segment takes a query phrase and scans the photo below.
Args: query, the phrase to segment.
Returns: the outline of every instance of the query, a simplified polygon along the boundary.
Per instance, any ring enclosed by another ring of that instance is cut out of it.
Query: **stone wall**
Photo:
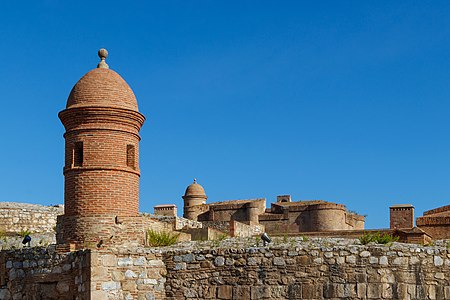
[[[151,217],[151,218],[160,222],[162,222],[172,224],[174,230],[178,230],[194,228],[201,228],[203,227],[202,222],[197,221],[188,219],[183,217],[173,216],[166,216],[151,214],[145,214],[147,215]]]
[[[202,221],[203,227],[211,228],[225,233],[229,233],[230,229],[230,222],[228,221]]]
[[[31,231],[32,233],[41,232],[55,232],[56,220],[57,216],[63,213],[63,205],[51,206],[45,206],[33,204],[5,202],[0,202],[0,231],[7,233],[17,233],[21,231]]]
[[[230,236],[235,237],[246,237],[259,236],[264,233],[264,229],[265,230],[263,225],[248,225],[240,222],[234,221],[230,221],[230,233],[229,231]]]
[[[397,243],[387,246],[373,244],[369,245],[360,245],[358,240],[345,239],[297,238],[276,238],[267,247],[263,247],[259,239],[252,238],[205,242],[187,242],[164,248],[111,248],[107,250],[89,250],[57,255],[52,247],[0,252],[0,299],[87,299],[103,300],[212,299],[370,299],[450,299],[450,250],[445,242],[437,242],[436,246],[429,247]]]
[[[162,258],[162,252],[156,249],[143,248],[133,251],[123,248],[110,251],[93,252],[91,256],[92,279],[91,283],[92,289],[90,299],[96,300],[123,299],[129,300],[134,299],[144,300],[165,299],[165,294],[166,268]]]
[[[54,233],[33,233],[29,235],[31,238],[30,247],[45,247],[55,243],[56,242]],[[0,239],[0,250],[20,249],[28,247],[28,243],[27,245],[22,244],[23,238],[24,237],[18,235],[10,236],[4,237]]]
[[[2,251],[0,254],[0,299],[4,300],[17,299],[50,300],[75,300],[87,299],[90,292],[89,280],[90,276],[90,270],[89,266],[90,256],[89,252],[81,251],[62,254],[58,254],[53,247],[37,247],[18,250]]]
[[[113,245],[134,246],[146,244],[146,233],[149,228],[155,231],[172,231],[172,224],[161,222],[154,220],[151,216],[142,214],[134,217],[124,217],[102,214],[97,216],[69,216],[63,215],[58,217],[57,244],[73,244],[76,249],[107,247]],[[77,231],[74,231],[72,225],[80,221],[81,219],[86,228],[78,224]],[[74,242],[82,239],[76,234],[86,229],[83,233],[84,239],[80,242]]]
[[[450,250],[444,247],[427,247],[395,243],[391,246],[372,245],[366,246],[349,244],[344,240],[313,240],[305,243],[296,238],[283,245],[272,245],[268,247],[256,247],[244,248],[234,247],[226,249],[205,249],[193,251],[168,252],[164,258],[167,269],[166,294],[167,299],[450,299]]]

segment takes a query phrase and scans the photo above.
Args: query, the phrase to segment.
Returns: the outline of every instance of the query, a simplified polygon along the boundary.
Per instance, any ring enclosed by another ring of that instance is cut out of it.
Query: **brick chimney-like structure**
[[[400,205],[395,205],[390,207],[390,229],[410,229],[414,227],[414,206],[410,204],[398,204]]]
[[[117,225],[129,217],[139,217],[139,143],[140,139],[139,132],[146,118],[139,112],[135,94],[121,76],[109,68],[105,61],[108,53],[104,48],[97,52],[101,60],[97,67],[86,74],[75,84],[68,98],[66,108],[58,114],[65,128],[65,158],[64,175],[65,179],[64,196],[64,215],[58,218],[57,244],[72,244],[76,248],[89,248],[93,245],[100,245],[114,239],[120,229]]]

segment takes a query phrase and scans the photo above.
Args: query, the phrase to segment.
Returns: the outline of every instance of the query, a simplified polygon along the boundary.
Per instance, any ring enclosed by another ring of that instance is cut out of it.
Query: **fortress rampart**
[[[55,232],[56,220],[57,216],[63,213],[63,205],[51,206],[46,206],[22,203],[0,202],[0,230],[8,234],[17,233],[21,231],[29,231],[33,233],[42,233]]]
[[[283,243],[281,238],[267,247],[252,245],[252,239],[231,239],[214,246],[212,242],[193,243],[189,242],[170,248],[114,248],[99,251],[91,250],[60,254],[49,248],[35,248],[18,251],[2,251],[0,257],[2,261],[0,298],[5,300],[16,299],[27,299],[33,295],[34,299],[201,299],[397,299],[450,299],[450,251],[445,245],[429,247],[407,244],[394,243],[390,246],[374,245],[355,245],[355,240],[337,239],[317,239],[305,240],[299,238]]]

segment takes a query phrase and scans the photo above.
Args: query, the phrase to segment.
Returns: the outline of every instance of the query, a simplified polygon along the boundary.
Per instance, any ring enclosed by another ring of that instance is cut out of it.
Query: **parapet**
[[[158,205],[154,206],[154,214],[160,216],[171,216],[176,217],[177,215],[177,206],[173,204],[167,204],[163,205]]]

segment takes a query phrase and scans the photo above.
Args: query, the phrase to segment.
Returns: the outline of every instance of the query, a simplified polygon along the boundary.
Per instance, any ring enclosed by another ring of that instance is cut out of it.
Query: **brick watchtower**
[[[65,128],[65,159],[64,174],[65,178],[64,199],[64,215],[58,219],[58,244],[74,244],[76,249],[98,243],[102,244],[114,239],[120,229],[117,225],[126,217],[138,217],[139,199],[139,143],[140,139],[139,132],[146,118],[139,112],[135,94],[121,76],[109,68],[105,61],[108,53],[104,48],[97,52],[101,60],[97,67],[86,74],[75,84],[68,98],[66,108],[58,114]]]
[[[199,184],[198,184],[196,179],[194,179],[194,182],[190,185],[187,188],[183,197],[184,203],[184,210],[183,217],[189,219],[197,221],[198,215],[204,212],[207,206],[205,206],[207,198],[204,188]]]

